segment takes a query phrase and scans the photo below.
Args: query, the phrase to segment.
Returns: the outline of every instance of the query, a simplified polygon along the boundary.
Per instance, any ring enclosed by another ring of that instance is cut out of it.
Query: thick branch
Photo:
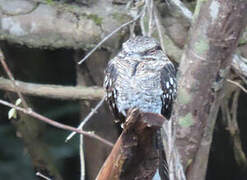
[[[180,20],[175,21],[179,24],[184,26],[186,27],[182,29],[180,28],[179,34],[184,34],[187,38],[187,31],[186,31],[189,28],[185,28],[190,24],[192,24],[193,17],[192,14],[188,8],[179,0],[168,0],[169,4],[171,4],[171,6],[169,6],[168,10],[171,14],[171,16],[174,16]],[[242,76],[247,77],[247,59],[237,54],[234,54],[233,59],[231,66],[238,74]],[[170,42],[169,37],[166,37],[166,39],[165,43],[167,52],[170,57],[174,58],[176,62],[180,62],[180,58],[182,55],[182,50],[180,49],[172,43]],[[179,44],[179,42],[176,42],[176,38],[178,34],[179,33],[169,33],[165,35],[169,35],[172,40]],[[166,17],[162,17],[164,27],[165,27],[167,31],[169,27],[170,26],[166,25]],[[164,8],[164,6],[160,5],[159,8],[160,12],[166,12]],[[186,41],[182,41],[180,44],[181,48],[182,47],[184,46]],[[245,34],[246,34],[247,34],[247,28],[245,28]],[[195,12],[195,16],[199,15],[197,13],[199,12]],[[159,3],[164,4],[163,0]],[[240,37],[246,39],[247,36],[245,35],[246,36],[244,37]],[[180,32],[185,30],[186,32]]]
[[[76,87],[70,86],[50,85],[45,85],[32,83],[28,83],[20,81],[16,81],[16,85],[21,93],[28,95],[39,96],[43,97],[59,99],[68,100],[86,100],[84,99],[91,100],[100,100],[104,96],[104,92],[103,88],[97,87]],[[11,80],[3,79],[5,78],[0,78],[0,89],[13,92],[17,92],[16,91],[12,84]]]
[[[100,40],[103,34],[108,34],[117,27],[131,19],[124,11],[125,9],[123,5],[114,5],[109,1],[93,1],[89,7],[76,4],[66,4],[54,1],[47,3],[49,1],[42,1],[45,3],[39,3],[28,0],[21,0],[17,1],[0,1],[0,20],[1,24],[0,31],[0,39],[32,47],[41,48],[86,48],[86,49],[91,47]],[[114,43],[108,43],[107,46],[114,47]],[[107,7],[107,11],[106,9],[101,7]],[[118,38],[113,39],[118,41]]]
[[[156,130],[161,127],[165,119],[161,115],[150,113],[142,113],[135,109],[130,112],[125,124],[124,125],[124,129],[121,135],[115,145],[111,153],[108,157],[101,169],[96,179],[99,180],[115,180],[144,179],[151,180],[155,172],[158,167],[159,161],[159,155],[153,141]]]
[[[28,0],[21,0],[22,6],[17,9],[18,1],[10,1],[7,3],[3,1],[0,1],[0,20],[2,24],[0,28],[0,39],[33,47],[56,48],[90,48],[95,46],[95,44],[99,42],[102,37],[101,33],[108,34],[115,29],[124,23],[128,22],[131,19],[126,12],[126,9],[121,5],[114,5],[110,2],[107,1],[97,2],[89,7],[68,4],[54,3],[50,4],[44,3],[34,3]],[[176,40],[179,34],[180,37],[183,33],[183,39],[176,43],[183,47],[184,45],[188,27],[192,20],[192,13],[178,0],[169,2],[168,10],[164,5],[159,5],[159,10],[163,13],[168,11],[176,17],[167,16],[162,17],[162,23],[169,32],[175,32],[173,33],[168,33],[171,37],[171,39],[167,37],[165,39],[166,49],[169,56],[174,58],[179,63],[182,52],[171,40]],[[171,19],[176,21],[180,28],[169,26]],[[116,45],[111,40],[105,43],[105,47],[113,47]],[[101,6],[108,7],[108,11],[106,11]],[[178,33],[172,29],[179,29],[179,33]],[[115,36],[114,40],[119,40]]]
[[[188,178],[195,180],[204,179],[207,165],[205,160],[208,156],[209,148],[211,143],[212,133],[212,125],[215,120],[220,100],[222,93],[221,88],[228,73],[231,63],[233,53],[237,45],[240,36],[246,24],[246,13],[247,3],[243,1],[232,1],[210,0],[208,1],[203,1],[198,15],[193,26],[192,25],[190,40],[184,54],[180,64],[178,81],[179,85],[178,97],[174,107],[175,111],[172,117],[173,120],[177,120],[177,143],[185,168],[192,161],[191,167],[188,172]],[[209,128],[204,128],[210,124]]]

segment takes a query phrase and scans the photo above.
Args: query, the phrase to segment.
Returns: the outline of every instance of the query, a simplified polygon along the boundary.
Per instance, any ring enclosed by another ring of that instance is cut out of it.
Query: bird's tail
[[[163,180],[169,180],[169,171],[167,162],[166,157],[166,155],[163,143],[162,141],[161,132],[160,130],[157,130],[156,136],[157,142],[157,146],[159,154],[159,171],[160,179]]]

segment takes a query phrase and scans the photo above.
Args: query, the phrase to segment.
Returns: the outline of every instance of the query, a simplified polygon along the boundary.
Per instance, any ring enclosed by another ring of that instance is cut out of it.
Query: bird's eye
[[[162,50],[161,47],[162,46],[157,46],[144,52],[143,55],[149,55],[153,54],[158,50]]]
[[[151,49],[147,52],[151,54],[155,52],[157,50],[155,49]]]
[[[156,46],[156,50],[162,50],[161,46],[159,45],[160,46]]]

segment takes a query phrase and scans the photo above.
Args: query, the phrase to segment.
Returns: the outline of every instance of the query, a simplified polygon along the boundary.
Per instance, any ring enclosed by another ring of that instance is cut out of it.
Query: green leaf
[[[22,101],[19,97],[16,101],[15,105],[18,106],[22,103]]]
[[[16,119],[17,117],[17,113],[15,108],[11,108],[8,113],[8,119],[12,119],[12,118]]]

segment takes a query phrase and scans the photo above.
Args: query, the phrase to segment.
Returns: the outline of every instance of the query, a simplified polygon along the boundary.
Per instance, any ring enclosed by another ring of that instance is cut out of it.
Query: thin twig
[[[126,26],[127,26],[132,23],[133,23],[139,19],[141,15],[138,16],[132,20],[122,25],[113,31],[109,34],[101,41],[86,55],[83,59],[78,62],[78,64],[80,64],[84,62],[92,53],[96,51],[97,47],[98,48],[107,40],[113,35]]]
[[[154,8],[154,4],[153,0],[146,0],[146,4],[148,1],[148,7],[149,13],[148,11],[149,17],[149,23],[148,36],[150,36],[150,38],[153,32],[153,20],[154,16],[153,18]]]
[[[174,8],[172,9],[176,12],[173,13],[177,15],[178,14],[184,18],[188,20],[186,21],[190,22],[192,19],[193,15],[191,11],[179,0],[170,0],[168,1],[167,2],[176,8]]]
[[[37,172],[36,175],[37,176],[41,177],[46,180],[52,180],[52,179],[46,176],[39,172]]]
[[[78,129],[65,124],[59,123],[46,117],[35,112],[31,109],[30,108],[26,109],[19,107],[6,101],[2,100],[0,100],[0,104],[13,108],[26,114],[36,118],[46,123],[58,128],[62,129],[76,132],[92,138],[99,140],[99,141],[104,143],[110,146],[113,146],[113,144],[107,140],[97,135],[92,132],[82,131],[84,130],[78,130]]]
[[[80,135],[79,151],[80,153],[80,168],[81,172],[80,175],[80,180],[85,180],[85,161],[84,150],[84,146],[83,148],[84,144],[84,136],[82,135]]]
[[[237,121],[238,107],[238,103],[240,94],[240,90],[239,89],[235,91],[233,95],[231,110],[232,120],[234,122],[234,126],[239,132],[239,129]]]
[[[233,92],[233,96],[232,101],[231,99],[230,97],[226,98],[222,101],[221,107],[222,115],[222,121],[226,127],[226,128],[229,132],[230,136],[230,139],[233,145],[232,148],[233,146],[234,157],[239,167],[244,168],[247,166],[247,160],[245,154],[243,150],[242,144],[240,136],[240,130],[238,125],[237,118],[238,102],[240,93],[240,89],[238,89]],[[230,100],[231,102],[231,106],[229,109]]]
[[[145,36],[147,36],[147,33],[145,27],[145,18],[148,4],[145,2],[145,4],[143,8],[143,13],[141,13],[140,23],[142,35]]]
[[[154,9],[154,16],[155,22],[157,29],[159,37],[162,50],[165,51],[164,43],[163,32],[162,33],[163,29],[161,28],[163,28],[161,24],[160,23],[158,12],[157,7],[156,6]]]
[[[245,57],[241,56],[238,54],[234,54],[233,57],[232,62],[232,66],[235,72],[241,76],[245,79],[246,79],[247,75],[247,59]]]
[[[231,131],[230,132],[233,143],[233,148],[235,159],[239,166],[240,167],[246,168],[247,166],[247,161],[246,156],[243,150],[242,142],[241,142],[239,125],[238,124],[237,119],[238,103],[240,94],[240,90],[239,89],[234,93],[233,97],[231,111],[232,118],[231,119],[231,123],[228,124],[230,130],[231,129],[233,130]],[[231,124],[231,128],[230,126]]]
[[[233,81],[229,79],[227,79],[227,81],[235,85],[245,92],[246,93],[247,93],[247,89],[245,89],[242,85],[235,81]]]
[[[80,155],[80,163],[81,175],[80,180],[84,180],[85,178],[85,164],[84,149],[83,150],[84,143],[84,139],[83,135],[80,135],[80,141],[79,145]],[[101,106],[103,104],[105,97],[103,97],[100,102],[96,105],[96,107],[91,110],[91,111],[78,127],[77,129],[81,129],[83,130],[84,125],[88,122],[90,118],[94,115]],[[67,142],[77,133],[73,132],[72,132],[66,139],[65,141]]]
[[[16,93],[17,93],[22,102],[24,107],[26,108],[30,108],[29,107],[27,104],[27,103],[19,90],[18,86],[15,81],[14,77],[12,73],[8,67],[7,62],[6,64],[5,59],[3,55],[2,51],[0,51],[0,60],[3,67],[8,76],[11,81]]]
[[[103,103],[105,98],[103,97],[96,106],[96,107],[91,110],[91,111],[86,117],[80,124],[77,129],[83,129],[84,126],[88,121],[97,111],[101,106]],[[73,132],[66,138],[65,142],[68,142],[76,133],[77,132]]]

